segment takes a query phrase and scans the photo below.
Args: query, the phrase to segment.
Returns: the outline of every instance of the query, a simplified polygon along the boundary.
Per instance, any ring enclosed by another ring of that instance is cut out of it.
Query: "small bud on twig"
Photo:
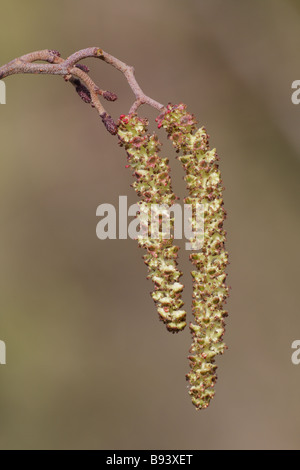
[[[108,131],[109,132],[113,135],[116,135],[118,130],[118,127],[111,116],[106,113],[104,113],[100,115],[105,126]]]
[[[81,98],[85,103],[91,103],[91,95],[88,89],[78,80],[79,83],[76,86],[76,91]]]
[[[116,94],[112,92],[108,91],[104,91],[102,95],[107,101],[116,101],[118,98]]]

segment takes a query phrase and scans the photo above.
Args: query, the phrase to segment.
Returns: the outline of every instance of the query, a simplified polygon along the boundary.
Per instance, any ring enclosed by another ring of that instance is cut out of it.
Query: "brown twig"
[[[100,95],[109,101],[114,101],[117,97],[114,93],[101,90],[88,75],[89,70],[88,67],[77,63],[82,60],[91,57],[100,59],[109,64],[124,74],[127,81],[135,96],[135,100],[128,113],[134,113],[142,104],[147,104],[157,109],[162,110],[164,105],[145,95],[136,80],[133,67],[128,65],[97,47],[91,47],[76,52],[66,59],[61,58],[59,52],[55,50],[43,50],[30,53],[15,59],[0,67],[0,80],[11,75],[27,73],[34,74],[43,74],[62,75],[64,79],[72,84],[81,98],[97,110],[107,130],[113,135],[117,133],[117,126],[114,122],[111,116],[107,113],[100,100]],[[34,63],[37,61],[41,61],[46,63]]]

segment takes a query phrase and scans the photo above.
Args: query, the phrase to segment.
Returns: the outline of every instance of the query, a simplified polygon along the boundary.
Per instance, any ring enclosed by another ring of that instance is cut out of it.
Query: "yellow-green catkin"
[[[140,118],[135,114],[120,116],[118,127],[118,135],[121,145],[125,147],[127,153],[128,165],[132,170],[136,180],[132,185],[141,200],[139,204],[141,214],[146,215],[152,211],[152,215],[159,210],[158,206],[170,207],[176,199],[171,187],[170,170],[168,164],[168,159],[160,157],[158,153],[161,145],[158,140],[157,135],[147,133],[148,120]],[[186,312],[182,309],[183,303],[181,296],[183,285],[179,281],[182,274],[177,268],[177,259],[178,247],[173,244],[173,237],[168,235],[161,229],[157,237],[151,239],[151,231],[147,229],[147,233],[138,237],[138,244],[147,250],[147,254],[143,257],[149,271],[148,278],[154,282],[155,288],[151,295],[156,304],[159,317],[165,324],[168,330],[174,333],[183,330],[186,325]],[[171,217],[170,222],[171,228],[175,223]]]
[[[228,295],[228,288],[225,284],[226,278],[225,268],[228,262],[228,255],[225,249],[226,232],[222,229],[226,215],[223,205],[222,193],[223,189],[216,150],[209,147],[209,137],[204,126],[197,130],[194,116],[188,113],[184,104],[174,105],[169,104],[164,112],[157,118],[158,126],[166,129],[169,137],[177,151],[183,153],[179,157],[186,173],[185,180],[190,195],[185,199],[185,204],[198,202],[204,205],[204,239],[201,251],[190,253],[190,259],[196,269],[191,272],[193,279],[193,307],[194,323],[190,324],[192,336],[192,342],[189,359],[190,363],[190,371],[186,377],[189,383],[189,392],[193,403],[197,409],[207,408],[215,393],[214,386],[217,379],[215,357],[225,351],[226,347],[223,341],[224,327],[224,319],[227,315],[227,311],[222,307]]]

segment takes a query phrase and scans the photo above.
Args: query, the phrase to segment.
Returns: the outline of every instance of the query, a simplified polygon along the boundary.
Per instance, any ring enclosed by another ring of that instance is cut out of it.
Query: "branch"
[[[136,112],[140,105],[147,104],[157,109],[162,110],[164,105],[145,95],[136,80],[133,67],[128,65],[97,47],[91,47],[76,52],[66,59],[61,58],[60,53],[55,50],[43,50],[30,53],[17,58],[6,64],[0,67],[0,79],[16,74],[43,74],[60,75],[64,77],[65,81],[70,82],[75,88],[81,98],[97,110],[107,130],[114,135],[117,133],[117,126],[110,115],[107,113],[100,100],[100,95],[109,101],[114,101],[118,98],[114,93],[101,90],[88,75],[89,69],[86,65],[77,64],[82,60],[91,57],[100,59],[109,64],[124,74],[127,81],[135,96],[135,100],[130,109],[129,114]],[[48,62],[46,63],[34,63],[37,61]]]

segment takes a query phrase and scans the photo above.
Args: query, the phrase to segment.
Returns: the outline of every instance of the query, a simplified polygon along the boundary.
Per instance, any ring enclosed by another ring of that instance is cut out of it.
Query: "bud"
[[[89,91],[78,79],[78,83],[75,88],[76,90],[76,91],[82,100],[86,103],[91,103],[91,96]],[[76,82],[77,84],[77,81]]]
[[[117,96],[115,93],[108,91],[104,91],[102,94],[103,97],[108,101],[116,101],[118,97]]]
[[[111,135],[116,135],[118,131],[118,127],[111,116],[106,113],[103,113],[100,115],[105,126],[109,133],[113,134]]]

